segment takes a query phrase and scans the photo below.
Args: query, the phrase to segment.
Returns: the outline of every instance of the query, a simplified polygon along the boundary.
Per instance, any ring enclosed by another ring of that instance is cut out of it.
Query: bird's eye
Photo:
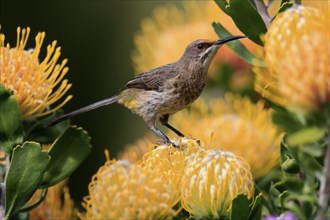
[[[197,47],[199,49],[203,49],[204,45],[203,47],[203,44],[198,44]]]

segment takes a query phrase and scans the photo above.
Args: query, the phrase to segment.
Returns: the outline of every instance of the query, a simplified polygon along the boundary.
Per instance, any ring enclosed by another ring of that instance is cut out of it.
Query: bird
[[[46,127],[54,125],[73,116],[93,110],[97,108],[115,103],[121,104],[136,114],[142,117],[148,128],[161,138],[164,144],[175,146],[165,134],[156,127],[156,121],[159,120],[161,124],[175,133],[180,137],[185,137],[185,135],[169,124],[169,120],[170,116],[192,104],[201,94],[206,82],[209,66],[219,48],[226,43],[238,39],[248,37],[246,36],[229,36],[224,38],[216,40],[209,40],[201,39],[191,42],[186,48],[182,56],[176,61],[150,70],[134,77],[123,86],[118,93],[109,98],[104,99],[69,113],[63,115],[45,124]]]

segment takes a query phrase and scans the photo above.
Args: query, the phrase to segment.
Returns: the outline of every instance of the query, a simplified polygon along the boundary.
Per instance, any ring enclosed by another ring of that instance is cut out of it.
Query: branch
[[[324,159],[324,165],[321,178],[320,179],[320,187],[319,192],[318,203],[319,207],[317,215],[317,219],[324,220],[328,219],[327,218],[327,214],[329,197],[329,191],[330,185],[329,187],[330,181],[330,134],[328,131],[328,145],[326,151],[326,153]],[[328,128],[330,125],[330,117],[328,120]]]
[[[258,11],[264,22],[267,28],[269,27],[271,23],[271,19],[268,13],[267,8],[263,0],[254,0],[256,6]]]

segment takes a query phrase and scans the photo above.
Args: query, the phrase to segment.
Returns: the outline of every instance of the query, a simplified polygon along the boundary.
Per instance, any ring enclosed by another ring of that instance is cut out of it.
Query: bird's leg
[[[166,144],[172,144],[168,137],[162,132],[158,129],[154,126],[156,125],[151,125],[149,126],[148,126],[155,134],[161,137]]]
[[[182,133],[173,127],[168,123],[169,115],[168,114],[161,116],[159,119],[159,120],[161,123],[161,124],[165,126],[171,130],[179,136],[181,137],[185,137]]]

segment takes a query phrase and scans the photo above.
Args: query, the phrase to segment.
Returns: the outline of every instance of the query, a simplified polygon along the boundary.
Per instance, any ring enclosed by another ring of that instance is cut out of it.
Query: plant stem
[[[328,131],[328,141],[327,139],[328,144],[326,148],[326,151],[324,159],[324,165],[321,178],[320,179],[320,185],[318,201],[319,208],[318,209],[317,215],[317,219],[324,220],[328,219],[327,218],[328,205],[329,197],[329,191],[330,185],[329,187],[330,181],[330,135]],[[328,129],[330,125],[330,117],[328,120]]]
[[[263,0],[254,0],[256,6],[258,11],[264,22],[267,28],[269,27],[271,23],[271,19],[268,13],[267,8]]]

